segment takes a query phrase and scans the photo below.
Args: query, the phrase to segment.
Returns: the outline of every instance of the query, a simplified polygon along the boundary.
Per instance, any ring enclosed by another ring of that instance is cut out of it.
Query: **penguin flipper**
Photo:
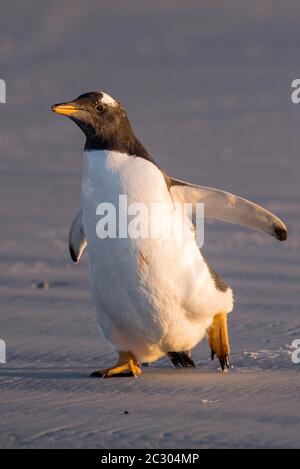
[[[262,207],[250,201],[230,193],[220,190],[208,187],[195,185],[166,176],[166,180],[172,198],[175,203],[204,203],[204,213],[205,217],[224,221],[230,223],[242,225],[264,232],[274,237],[279,241],[283,241],[287,239],[287,229],[283,222],[276,216]],[[195,211],[193,208],[193,219],[195,216]]]
[[[87,244],[87,243],[82,222],[82,209],[79,209],[72,223],[69,233],[69,251],[72,259],[74,263],[78,262]]]

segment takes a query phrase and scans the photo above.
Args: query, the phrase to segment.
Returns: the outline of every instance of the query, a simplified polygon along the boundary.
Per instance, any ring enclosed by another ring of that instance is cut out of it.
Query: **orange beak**
[[[81,110],[72,104],[68,103],[63,103],[61,104],[56,104],[51,107],[51,110],[56,113],[68,116],[72,115],[77,112]]]

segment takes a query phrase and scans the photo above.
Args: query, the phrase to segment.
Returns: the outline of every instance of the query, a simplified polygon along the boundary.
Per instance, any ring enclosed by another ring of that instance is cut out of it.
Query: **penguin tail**
[[[176,368],[191,367],[195,368],[197,366],[192,358],[191,351],[184,351],[182,352],[168,352],[167,356]]]

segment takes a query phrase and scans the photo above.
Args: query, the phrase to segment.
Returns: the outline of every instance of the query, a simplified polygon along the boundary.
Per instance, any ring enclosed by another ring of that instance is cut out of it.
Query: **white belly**
[[[181,219],[171,200],[163,175],[155,165],[141,158],[127,156],[116,152],[93,151],[85,153],[82,192],[83,223],[88,245],[92,295],[100,327],[107,340],[119,351],[131,351],[141,360],[154,361],[170,351],[180,351],[192,349],[202,338],[214,315],[221,311],[229,312],[232,308],[232,296],[230,288],[225,294],[217,290],[195,240],[192,226],[188,235],[170,239],[155,238],[151,237],[133,239],[132,237],[99,239],[96,232],[96,227],[99,217],[96,213],[96,209],[99,204],[105,202],[111,203],[118,207],[120,194],[127,194],[128,206],[136,202],[142,202],[149,210],[148,225],[152,223],[150,205],[158,203],[166,202],[163,221],[165,229],[172,227],[175,232]]]

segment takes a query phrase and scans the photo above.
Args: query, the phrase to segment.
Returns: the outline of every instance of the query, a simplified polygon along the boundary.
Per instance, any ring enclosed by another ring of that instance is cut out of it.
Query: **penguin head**
[[[118,150],[126,141],[130,142],[136,139],[134,135],[127,115],[122,105],[116,100],[104,92],[88,92],[71,101],[53,105],[51,109],[53,112],[67,116],[79,126],[86,136],[86,149],[105,149]]]

